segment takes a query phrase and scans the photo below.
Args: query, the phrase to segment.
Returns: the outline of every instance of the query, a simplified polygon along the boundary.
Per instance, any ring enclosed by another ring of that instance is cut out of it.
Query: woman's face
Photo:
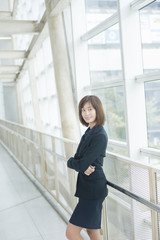
[[[82,116],[86,123],[88,123],[91,129],[96,123],[96,110],[95,110],[90,102],[86,102],[88,103],[85,103],[82,109]]]

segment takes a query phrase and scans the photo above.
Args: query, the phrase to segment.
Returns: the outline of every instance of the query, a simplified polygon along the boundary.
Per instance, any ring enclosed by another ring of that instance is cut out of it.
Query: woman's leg
[[[100,231],[99,229],[87,229],[87,232],[91,240],[101,240]]]
[[[66,235],[67,239],[72,240],[83,240],[82,235],[81,237],[80,233],[82,229],[82,228],[77,226],[70,223],[69,223],[66,230]]]

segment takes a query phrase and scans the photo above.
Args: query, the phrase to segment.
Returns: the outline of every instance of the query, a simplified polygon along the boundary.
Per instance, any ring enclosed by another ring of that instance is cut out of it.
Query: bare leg
[[[87,232],[91,240],[101,240],[100,232],[99,229],[87,229]]]
[[[82,229],[82,228],[77,226],[70,223],[69,223],[66,230],[66,235],[67,239],[72,240],[83,240],[82,235],[81,237],[80,233]]]

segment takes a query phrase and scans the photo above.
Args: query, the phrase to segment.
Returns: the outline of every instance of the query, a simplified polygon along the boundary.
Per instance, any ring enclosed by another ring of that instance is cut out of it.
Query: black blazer
[[[102,168],[103,164],[103,159],[106,155],[106,150],[107,146],[108,138],[107,134],[103,127],[104,126],[95,126],[92,130],[92,132],[90,136],[85,140],[85,133],[82,137],[76,152],[75,156],[70,158],[67,162],[67,166],[79,172],[78,175],[77,180],[76,191],[75,196],[84,199],[101,199],[106,197],[108,193],[107,185],[107,181],[104,173]],[[84,173],[90,165],[95,166],[95,171],[91,174],[88,176]]]

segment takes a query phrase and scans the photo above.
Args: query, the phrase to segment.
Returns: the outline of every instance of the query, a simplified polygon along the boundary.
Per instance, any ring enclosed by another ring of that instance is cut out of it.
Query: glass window
[[[119,29],[119,25],[117,24],[96,36],[88,41],[89,53],[90,76],[91,80],[91,84],[98,84],[113,80],[114,79],[122,79],[122,72],[121,55],[120,46]]]
[[[120,141],[126,141],[125,119],[124,108],[124,90],[122,86],[117,86],[119,87],[111,87],[99,89],[92,91],[95,95],[99,96],[103,104],[105,113],[106,115],[106,122],[105,127],[108,133],[110,139],[112,139]]]
[[[160,149],[160,79],[159,81],[147,82],[145,84],[145,90],[146,104],[147,122],[147,126],[148,142],[148,146],[151,147]]]
[[[55,80],[54,69],[52,58],[52,55],[50,41],[49,37],[47,37],[42,44],[41,48],[37,51],[37,55],[36,53],[34,64],[35,62],[35,71],[37,86],[37,90],[39,103],[41,120],[43,125],[43,131],[47,132],[47,133],[56,135],[61,136],[61,125],[59,109]]]
[[[22,80],[22,92],[24,107],[25,117],[25,121],[28,127],[34,128],[35,126],[35,119],[33,107],[32,98],[31,90],[30,85],[29,76],[27,70],[26,73],[23,75]]]
[[[94,27],[101,22],[108,18],[112,15],[117,11],[117,0],[85,0],[86,11],[86,15],[87,29],[88,30]]]
[[[155,70],[159,70],[160,68],[160,0],[158,0],[148,5],[142,9],[140,11],[140,20],[142,45],[143,59],[143,63],[144,73]]]
[[[40,20],[42,17],[45,10],[45,1],[43,0],[30,0],[26,1],[24,0],[20,0],[22,1],[18,1],[16,16],[16,19],[25,20]],[[30,45],[33,38],[33,34],[17,34],[19,35],[14,35],[14,48],[18,50],[25,50],[27,51]],[[15,63],[19,65],[21,65],[23,62],[22,58],[18,60],[15,60]]]
[[[18,1],[17,12],[16,18],[18,19],[29,20],[40,20],[42,17],[45,10],[45,1],[43,0],[25,0],[20,0],[22,1]]]

